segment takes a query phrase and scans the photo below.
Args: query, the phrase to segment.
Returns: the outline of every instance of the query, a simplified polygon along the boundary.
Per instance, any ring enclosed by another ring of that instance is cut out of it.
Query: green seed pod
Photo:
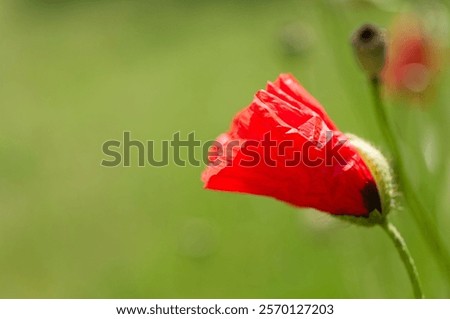
[[[351,42],[357,59],[361,67],[370,79],[374,79],[378,77],[385,63],[386,51],[386,38],[384,30],[372,24],[364,24],[352,33]]]

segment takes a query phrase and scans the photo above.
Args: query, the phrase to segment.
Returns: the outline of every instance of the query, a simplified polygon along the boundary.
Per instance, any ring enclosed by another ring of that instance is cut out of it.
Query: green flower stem
[[[438,234],[435,223],[430,219],[431,215],[418,199],[419,197],[416,193],[409,180],[405,168],[398,143],[394,136],[391,124],[386,114],[384,106],[381,98],[380,89],[380,82],[378,78],[374,78],[371,82],[371,86],[373,95],[375,110],[377,115],[380,128],[394,158],[394,162],[400,186],[403,190],[403,194],[410,211],[422,234],[431,248],[431,249],[447,279],[450,284],[450,255]]]
[[[377,116],[378,120],[378,124],[379,124],[384,137],[396,161],[401,161],[401,157],[399,148],[396,142],[393,132],[392,133],[390,122],[385,111],[381,96],[380,87],[380,81],[377,76],[371,80],[371,85],[373,97],[375,104],[375,112]]]
[[[414,296],[416,299],[420,299],[424,298],[416,266],[414,261],[411,255],[403,238],[396,227],[386,219],[385,222],[380,224],[387,234],[392,240],[397,250],[406,269],[413,288]]]

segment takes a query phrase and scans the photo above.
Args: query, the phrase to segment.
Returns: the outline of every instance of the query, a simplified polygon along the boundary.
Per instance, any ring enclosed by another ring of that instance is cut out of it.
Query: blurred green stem
[[[380,224],[387,234],[392,240],[397,250],[408,273],[409,278],[413,287],[414,295],[415,299],[420,299],[424,298],[416,266],[414,261],[411,255],[403,238],[396,227],[386,219],[385,222]]]
[[[393,132],[391,124],[386,114],[385,108],[383,104],[380,92],[380,81],[377,77],[371,80],[371,85],[375,109],[377,115],[380,128],[389,147],[394,159],[394,166],[396,170],[400,186],[403,191],[403,195],[414,219],[426,240],[443,271],[450,284],[450,255],[438,234],[437,228],[433,221],[430,219],[431,215],[419,200],[419,196],[416,194],[414,189],[408,178],[398,143]]]

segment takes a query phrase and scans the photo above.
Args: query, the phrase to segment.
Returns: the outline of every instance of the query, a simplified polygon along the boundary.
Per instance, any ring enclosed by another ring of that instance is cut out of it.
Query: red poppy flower
[[[338,130],[323,108],[291,75],[283,74],[273,83],[268,83],[266,89],[257,92],[251,104],[236,115],[228,132],[219,136],[209,153],[209,164],[202,175],[205,188],[209,189],[269,196],[299,207],[309,207],[333,214],[340,215],[367,216],[375,209],[381,210],[380,200],[375,181],[367,165],[343,133]]]
[[[425,31],[421,20],[414,15],[410,14],[398,17],[392,28],[390,37],[391,39],[385,67],[383,71],[382,77],[388,92],[392,95],[398,94],[407,96],[411,98],[420,98],[430,87],[438,69],[438,63],[439,59],[438,54],[439,48],[431,36]]]

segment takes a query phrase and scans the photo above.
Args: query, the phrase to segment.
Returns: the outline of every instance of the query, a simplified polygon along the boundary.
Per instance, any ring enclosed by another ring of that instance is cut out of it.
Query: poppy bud
[[[392,171],[388,161],[381,152],[368,142],[352,134],[345,134],[349,139],[351,145],[356,148],[358,152],[368,167],[376,183],[381,203],[381,212],[375,211],[372,212],[367,219],[357,219],[351,218],[348,220],[369,226],[377,224],[383,221],[386,216],[396,205],[396,188]]]
[[[386,42],[384,30],[372,24],[364,24],[353,33],[351,41],[355,54],[362,68],[371,79],[376,79],[383,68],[385,62]]]
[[[372,220],[371,215],[383,217],[386,213],[383,209],[376,181],[364,159],[362,154],[335,125],[322,106],[291,74],[281,74],[274,83],[268,82],[266,88],[257,92],[251,104],[238,113],[233,120],[229,130],[218,137],[217,143],[222,152],[212,151],[213,155],[209,156],[209,164],[201,176],[206,189],[269,196],[298,207],[314,208],[333,215],[346,216],[365,223],[377,224],[382,219]],[[372,161],[370,150],[367,158]],[[308,153],[314,156],[308,158]],[[379,162],[374,159],[375,165]],[[271,143],[270,149],[267,142]],[[379,154],[375,149],[374,154]]]

